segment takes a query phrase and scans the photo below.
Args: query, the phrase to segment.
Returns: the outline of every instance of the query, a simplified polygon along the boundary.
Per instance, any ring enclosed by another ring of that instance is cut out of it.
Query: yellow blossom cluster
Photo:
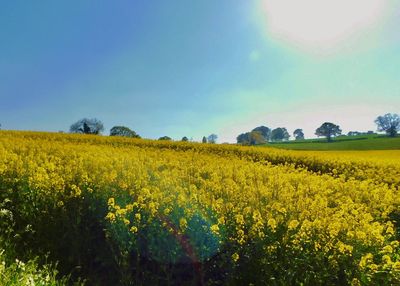
[[[387,281],[400,281],[400,252],[396,216],[400,215],[400,162],[389,158],[400,158],[400,152],[387,150],[383,158],[348,152],[342,157],[337,153],[287,151],[268,148],[254,148],[225,145],[197,144],[94,136],[2,131],[0,135],[0,183],[6,187],[25,186],[62,208],[65,203],[98,193],[105,199],[107,210],[104,220],[110,227],[110,236],[126,231],[125,239],[134,241],[140,237],[156,241],[168,241],[170,236],[186,256],[195,261],[207,261],[224,252],[233,264],[239,264],[252,255],[251,249],[257,249],[256,255],[267,268],[271,266],[268,259],[284,264],[286,260],[300,257],[311,265],[320,259],[328,264],[329,271],[340,271],[344,266],[352,270],[347,272],[349,283],[370,282],[383,273]],[[160,259],[160,253],[177,250],[166,244],[154,246],[146,253]],[[139,251],[139,244],[131,244]]]

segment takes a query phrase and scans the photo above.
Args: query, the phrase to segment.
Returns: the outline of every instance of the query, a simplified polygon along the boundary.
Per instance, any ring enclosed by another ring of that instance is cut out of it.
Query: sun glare
[[[330,52],[339,46],[348,39],[355,36],[360,32],[364,32],[380,22],[378,21],[384,16],[386,9],[389,4],[387,0],[282,0],[262,0],[262,5],[263,15],[266,21],[268,34],[272,36],[313,52]]]

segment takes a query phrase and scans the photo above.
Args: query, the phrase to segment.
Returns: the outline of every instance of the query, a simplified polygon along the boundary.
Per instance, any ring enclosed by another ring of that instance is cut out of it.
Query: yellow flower
[[[235,219],[237,224],[242,225],[245,223],[243,215],[239,214],[237,214],[236,216],[235,214]]]
[[[394,228],[392,226],[389,226],[388,228],[387,226],[386,233],[392,235],[394,234]]]
[[[377,265],[373,263],[369,265],[368,264],[368,268],[373,272],[375,272],[379,269],[378,265]]]
[[[243,230],[242,229],[238,229],[240,230],[237,230],[237,234],[236,241],[241,245],[245,243],[245,234]]]
[[[267,223],[267,225],[271,228],[273,232],[276,230],[277,224],[276,220],[274,218],[270,218]]]
[[[391,246],[394,248],[397,248],[399,245],[399,241],[395,240],[391,242]]]
[[[239,259],[239,254],[238,253],[234,253],[234,255],[233,253],[231,257],[234,262],[237,262]]]
[[[219,232],[219,226],[216,224],[215,224],[211,226],[210,229],[214,234],[218,234]]]
[[[392,269],[396,271],[400,271],[400,261],[397,261],[393,263],[392,268]]]
[[[126,216],[127,212],[128,212],[127,209],[123,208],[116,208],[116,212],[115,210],[117,216],[120,217]]]
[[[109,212],[106,217],[106,219],[110,221],[110,222],[114,222],[116,220],[116,216],[115,213]]]
[[[110,223],[118,222],[118,231],[121,226],[135,235],[142,224],[160,220],[165,229],[175,234],[178,227],[179,233],[186,232],[190,219],[199,216],[205,221],[214,221],[208,227],[205,223],[199,231],[214,233],[221,244],[232,245],[233,249],[229,249],[233,261],[239,261],[239,249],[245,244],[260,246],[266,259],[278,250],[281,242],[291,248],[286,253],[294,253],[307,250],[326,254],[329,267],[334,270],[339,267],[338,261],[342,258],[349,259],[355,253],[360,256],[358,263],[350,272],[362,272],[370,276],[376,271],[389,279],[400,276],[400,262],[398,262],[399,242],[395,239],[396,227],[391,220],[391,214],[397,211],[400,204],[400,151],[335,151],[325,152],[281,150],[269,147],[259,148],[217,144],[197,144],[121,138],[40,133],[0,131],[0,175],[2,183],[0,189],[31,192],[40,201],[46,202],[63,211],[65,205],[73,207],[74,197],[84,197],[90,207],[91,198],[106,198],[108,212],[103,221]],[[0,210],[0,218],[10,216],[5,202]],[[276,232],[282,223],[282,235],[273,235],[265,239],[271,232]],[[183,210],[182,217],[170,216],[174,210]],[[346,284],[359,285],[360,281],[349,278]],[[161,219],[165,216],[179,224],[172,227],[171,222]],[[115,228],[108,225],[107,234],[112,236]],[[316,264],[312,255],[306,263]],[[223,228],[225,235],[219,235]]]
[[[141,220],[141,214],[140,213],[136,213],[135,215],[135,219],[139,221]]]
[[[372,263],[373,259],[373,255],[370,253],[368,253],[362,257],[360,261],[359,265],[361,268],[365,268],[368,264]]]
[[[391,266],[392,262],[391,257],[388,255],[383,255],[382,260],[383,264],[387,266]]]
[[[112,197],[108,199],[108,206],[110,207],[114,207],[115,205],[115,199]]]
[[[367,236],[365,232],[361,231],[356,231],[355,235],[356,235],[357,238],[361,240],[365,240]]]
[[[392,246],[388,245],[387,245],[384,247],[383,248],[381,252],[382,253],[389,253],[389,254],[393,252],[393,250]]]
[[[187,227],[188,226],[187,221],[185,218],[181,218],[179,221],[179,224],[182,231],[185,231]]]
[[[127,204],[125,207],[125,208],[128,212],[132,212],[133,210],[133,204]]]
[[[356,278],[353,278],[350,285],[353,286],[361,286],[361,282]]]
[[[291,220],[288,225],[288,229],[290,230],[294,230],[299,224],[300,223],[296,220]]]
[[[329,233],[331,237],[336,237],[339,233],[342,227],[340,223],[335,221],[333,223],[329,224]]]
[[[349,245],[346,244],[342,242],[338,242],[338,248],[339,252],[343,254],[347,254],[351,256],[353,250],[353,246]]]
[[[72,193],[73,197],[77,197],[81,196],[82,192],[82,190],[77,186],[73,184],[72,186],[71,184],[71,190],[73,191]]]

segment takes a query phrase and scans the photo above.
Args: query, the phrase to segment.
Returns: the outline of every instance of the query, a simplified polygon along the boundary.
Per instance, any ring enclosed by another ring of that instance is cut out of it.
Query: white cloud
[[[357,37],[361,33],[365,33],[377,24],[384,17],[389,5],[389,0],[261,0],[262,5],[263,15],[266,21],[268,33],[279,39],[290,43],[312,52],[325,53],[331,52],[349,39]]]

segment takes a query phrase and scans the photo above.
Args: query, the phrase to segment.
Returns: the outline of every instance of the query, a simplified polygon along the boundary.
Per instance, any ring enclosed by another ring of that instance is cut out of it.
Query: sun
[[[349,39],[357,36],[360,32],[364,32],[377,25],[384,16],[389,4],[389,0],[261,0],[262,15],[266,23],[268,35],[298,46],[301,48],[316,52],[329,52],[336,48]]]

